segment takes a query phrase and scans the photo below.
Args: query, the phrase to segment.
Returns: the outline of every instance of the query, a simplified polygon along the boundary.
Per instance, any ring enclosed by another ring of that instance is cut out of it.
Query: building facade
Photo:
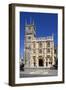
[[[42,37],[36,37],[36,28],[34,24],[34,22],[31,24],[26,24],[25,27],[25,31],[24,46],[24,55],[25,67],[32,68],[49,68],[53,66],[55,62],[54,57],[54,38],[52,34],[52,36]]]

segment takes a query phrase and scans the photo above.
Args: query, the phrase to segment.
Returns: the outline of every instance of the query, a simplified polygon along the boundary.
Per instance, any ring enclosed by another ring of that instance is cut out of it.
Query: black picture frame
[[[24,86],[28,85],[26,86],[33,85],[38,85],[51,84],[57,84],[64,83],[64,6],[54,6],[50,5],[52,6],[46,5],[40,5],[26,4],[22,4],[12,3],[14,4],[9,4],[9,85],[12,86]],[[39,8],[48,8],[52,9],[50,8],[55,9],[61,9],[62,11],[62,31],[63,29],[62,38],[62,81],[58,81],[50,82],[52,81],[48,82],[44,82],[30,83],[24,83],[26,84],[23,83],[19,84],[15,84],[15,31],[16,33],[15,28],[15,7],[18,7],[16,6],[21,7],[28,7],[32,8],[30,7]]]

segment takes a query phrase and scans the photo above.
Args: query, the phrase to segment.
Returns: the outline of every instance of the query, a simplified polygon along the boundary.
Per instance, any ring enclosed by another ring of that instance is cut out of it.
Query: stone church
[[[54,39],[53,35],[44,37],[37,37],[36,34],[36,30],[37,32],[35,25],[34,24],[34,20],[32,23],[28,24],[26,22],[25,27],[25,31],[24,46],[24,55],[25,67],[30,68],[50,68],[55,64],[54,55]]]

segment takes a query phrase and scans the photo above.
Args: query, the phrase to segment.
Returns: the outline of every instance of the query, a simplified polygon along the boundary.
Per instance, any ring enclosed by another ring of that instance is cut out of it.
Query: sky
[[[57,48],[58,44],[57,46],[58,42],[58,15],[57,14],[49,13],[41,13],[27,12],[20,12],[20,58],[23,57],[24,53],[24,40],[25,26],[25,24],[26,20],[28,24],[32,23],[34,20],[34,22],[36,29],[36,37],[44,37],[51,36],[53,33],[54,37],[54,43]]]

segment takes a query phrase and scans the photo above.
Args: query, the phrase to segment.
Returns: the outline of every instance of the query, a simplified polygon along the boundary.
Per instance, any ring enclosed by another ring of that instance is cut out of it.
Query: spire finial
[[[27,24],[27,19],[25,19],[25,27]]]
[[[34,19],[33,21],[33,26],[34,24]]]

